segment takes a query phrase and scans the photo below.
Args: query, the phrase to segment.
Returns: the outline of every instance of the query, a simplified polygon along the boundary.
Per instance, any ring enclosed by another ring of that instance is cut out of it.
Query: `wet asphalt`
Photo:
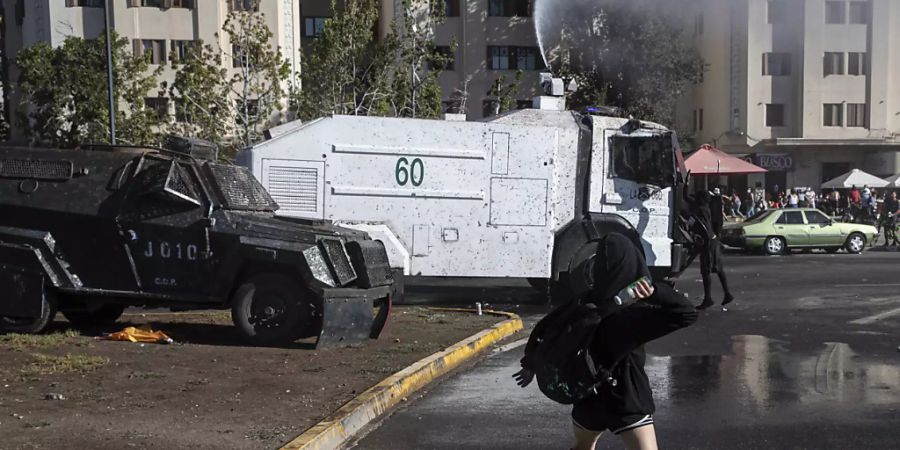
[[[738,301],[725,312],[719,306],[703,312],[695,325],[648,344],[647,371],[652,381],[657,409],[655,416],[660,449],[900,449],[900,252],[869,252],[862,255],[798,254],[780,257],[726,255],[726,270]],[[517,369],[522,346],[508,351],[496,351],[407,402],[355,444],[358,449],[565,449],[571,446],[569,408],[544,398],[535,385],[520,390],[510,377]],[[521,280],[427,280],[410,284],[407,294],[415,301],[434,301],[466,304],[476,300],[519,312],[530,326],[549,309]],[[676,286],[698,301],[703,291],[696,266],[683,274]],[[607,433],[601,439],[597,449],[623,449],[620,439]],[[716,299],[721,296],[717,282],[713,282]]]

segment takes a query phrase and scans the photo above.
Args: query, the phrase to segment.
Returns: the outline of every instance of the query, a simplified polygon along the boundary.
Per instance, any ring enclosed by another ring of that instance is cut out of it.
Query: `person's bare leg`
[[[654,426],[651,424],[620,433],[627,450],[658,450]]]
[[[598,433],[584,429],[576,424],[573,424],[574,434],[576,442],[573,448],[575,450],[594,450],[596,444],[602,433]]]

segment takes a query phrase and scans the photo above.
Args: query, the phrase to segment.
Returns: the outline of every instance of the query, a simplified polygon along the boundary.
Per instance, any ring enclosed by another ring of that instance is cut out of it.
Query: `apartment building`
[[[739,154],[770,171],[764,175],[729,178],[733,187],[764,185],[767,189],[800,186],[817,187],[824,181],[857,167],[882,177],[900,172],[900,61],[900,3],[895,0],[703,0],[699,2],[692,24],[696,46],[709,66],[703,81],[692,88],[679,109],[679,121],[682,127],[694,130],[696,143],[711,143],[731,153]]]
[[[401,23],[407,14],[417,18],[417,26],[428,27],[433,30],[438,50],[452,56],[452,61],[444,70],[439,80],[445,102],[449,106],[452,94],[457,90],[466,92],[468,97],[466,105],[468,120],[476,120],[493,114],[496,106],[495,99],[486,94],[502,75],[507,82],[513,81],[519,69],[524,73],[516,98],[516,106],[521,108],[530,107],[539,87],[538,75],[545,67],[538,47],[532,16],[534,0],[444,0],[446,22],[432,28],[430,7],[438,3],[424,2],[412,5],[417,9],[407,11],[402,0],[381,0],[380,36],[388,32],[393,22]],[[300,0],[303,28],[303,38],[307,44],[321,31],[327,19],[333,16],[329,2],[324,0]],[[450,45],[457,43],[455,53]]]
[[[195,40],[225,49],[231,49],[221,28],[230,11],[253,9],[254,2],[247,0],[109,0],[111,26],[122,36],[130,40],[135,54],[150,54],[153,65],[166,65],[160,81],[171,81],[175,73],[167,63],[178,60]],[[13,87],[19,73],[14,63],[14,55],[21,49],[39,42],[47,42],[54,46],[61,45],[68,35],[93,39],[104,31],[104,0],[0,0],[5,17],[2,39],[3,55],[9,55],[9,62],[3,85]],[[273,40],[295,72],[300,71],[301,37],[300,6],[297,0],[261,0],[258,6],[273,33]],[[147,97],[147,105],[163,112],[174,112],[174,106],[164,97]],[[225,51],[224,65],[229,69],[233,66],[229,51]],[[14,96],[7,103],[14,106],[17,102]]]
[[[493,114],[497,103],[487,93],[502,75],[510,83],[520,69],[524,73],[517,95],[517,108],[529,107],[539,88],[538,73],[545,68],[536,39],[532,17],[533,0],[445,0],[447,21],[434,30],[439,50],[452,53],[453,62],[446,67],[440,78],[444,99],[448,105],[455,90],[468,92],[468,119],[474,120]],[[230,9],[247,9],[253,2],[246,0],[110,0],[112,26],[122,36],[132,41],[135,54],[150,53],[153,64],[164,64],[178,59],[193,41],[199,40],[228,49],[229,45],[220,31]],[[58,46],[69,36],[94,38],[104,30],[103,0],[0,0],[0,5],[8,18],[2,38],[3,54],[14,55],[20,49],[42,41]],[[333,13],[330,0],[260,0],[259,7],[274,34],[274,40],[295,72],[300,70],[301,49],[315,39]],[[408,12],[402,0],[381,0],[381,16],[378,33],[384,37],[394,20],[401,21]],[[163,112],[174,112],[174,107],[166,97],[148,97],[147,105]],[[3,86],[12,86],[19,74],[11,57],[8,69]],[[167,65],[160,80],[171,81],[175,72]],[[226,51],[225,66],[232,67]],[[453,41],[457,43],[456,52],[450,52]],[[16,105],[16,99],[12,96],[7,104]]]

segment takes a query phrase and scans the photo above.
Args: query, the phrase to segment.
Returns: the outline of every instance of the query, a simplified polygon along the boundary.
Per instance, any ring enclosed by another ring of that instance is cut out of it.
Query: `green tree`
[[[335,16],[326,21],[324,29],[314,41],[302,65],[302,91],[297,102],[300,117],[306,120],[332,114],[355,115],[381,115],[403,117],[438,117],[442,111],[442,95],[438,79],[441,72],[452,60],[452,56],[439,51],[434,42],[433,27],[445,21],[444,0],[405,0],[402,5],[404,13],[402,24],[393,23],[387,35],[379,39],[376,33],[380,12],[380,3],[375,0],[357,0],[345,2],[342,7],[332,0]]]
[[[495,80],[486,94],[488,98],[486,100],[492,104],[492,109],[487,116],[502,114],[516,108],[516,103],[523,74],[521,70],[516,72],[514,78],[509,82],[506,81],[506,77],[502,75]]]
[[[97,39],[68,37],[60,47],[52,48],[48,43],[40,43],[20,51],[16,57],[20,70],[18,88],[21,95],[17,113],[25,133],[33,143],[69,147],[85,142],[109,143],[106,55],[105,33]],[[153,144],[156,140],[155,126],[158,122],[155,113],[144,106],[144,99],[158,84],[157,79],[162,67],[150,70],[149,55],[139,58],[134,57],[127,39],[119,38],[113,33],[112,47],[114,58],[115,97],[117,101],[117,139],[130,144]]]
[[[626,114],[671,126],[675,124],[676,104],[693,82],[699,81],[704,69],[704,64],[685,31],[685,11],[691,11],[689,0],[673,0],[665,2],[651,2],[647,0],[624,2],[574,0],[565,7],[546,12],[547,16],[539,23],[551,66],[556,73],[575,79],[579,85],[579,90],[569,98],[572,109],[603,104],[621,108]]]
[[[296,101],[299,115],[304,121],[332,114],[351,115],[388,115],[392,101],[391,82],[393,75],[393,54],[397,45],[396,35],[392,33],[379,43],[376,30],[380,12],[379,2],[373,0],[348,1],[340,10],[336,1],[332,0],[331,5],[335,13],[333,18],[326,20],[324,28],[312,43],[309,51],[302,61],[301,69],[302,89]]]
[[[397,47],[398,57],[393,87],[393,108],[395,116],[404,117],[437,118],[442,112],[443,106],[439,77],[441,73],[453,60],[452,54],[458,49],[455,41],[450,45],[450,54],[440,52],[434,41],[434,29],[446,21],[445,0],[403,0],[402,5],[404,12],[402,24],[394,26],[401,29],[397,34]]]
[[[285,92],[284,85],[291,75],[289,66],[279,51],[271,42],[273,35],[266,24],[264,15],[256,7],[246,11],[236,9],[229,14],[222,29],[231,45],[231,57],[235,69],[229,83],[231,96],[235,101],[234,110],[237,144],[246,147],[260,140],[263,129],[272,124],[276,113],[284,110]]]
[[[228,100],[229,92],[229,79],[227,70],[222,66],[222,53],[208,45],[198,42],[190,47],[183,60],[172,62],[172,67],[175,71],[175,77],[168,90],[170,98],[174,99],[176,116],[174,121],[167,130],[176,135],[201,138],[216,144],[223,148],[228,146],[226,139],[229,129],[229,117],[227,112],[231,110],[231,104]]]

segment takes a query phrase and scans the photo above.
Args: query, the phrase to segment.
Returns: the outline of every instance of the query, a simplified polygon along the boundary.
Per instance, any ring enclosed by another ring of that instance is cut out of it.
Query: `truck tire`
[[[550,280],[545,278],[527,278],[527,282],[532,288],[541,293],[548,293],[550,285]]]
[[[57,303],[55,293],[48,288],[44,294],[43,299],[42,316],[36,319],[24,319],[8,317],[0,317],[0,333],[12,333],[35,334],[44,332],[55,316],[57,311]]]
[[[234,324],[249,343],[257,346],[274,345],[287,345],[303,336],[317,335],[316,331],[311,329],[316,324],[314,307],[311,302],[311,294],[303,294],[307,291],[291,277],[278,273],[261,273],[249,277],[237,288],[232,298],[232,319]]]
[[[64,317],[76,328],[94,328],[112,325],[120,318],[124,311],[125,306],[116,304],[104,304],[94,311],[81,309],[69,310],[61,311]]]
[[[390,293],[392,302],[396,304],[404,304],[406,295],[405,291],[406,283],[405,285],[406,277],[402,268],[392,268],[391,270],[393,282],[391,286],[391,293]]]

